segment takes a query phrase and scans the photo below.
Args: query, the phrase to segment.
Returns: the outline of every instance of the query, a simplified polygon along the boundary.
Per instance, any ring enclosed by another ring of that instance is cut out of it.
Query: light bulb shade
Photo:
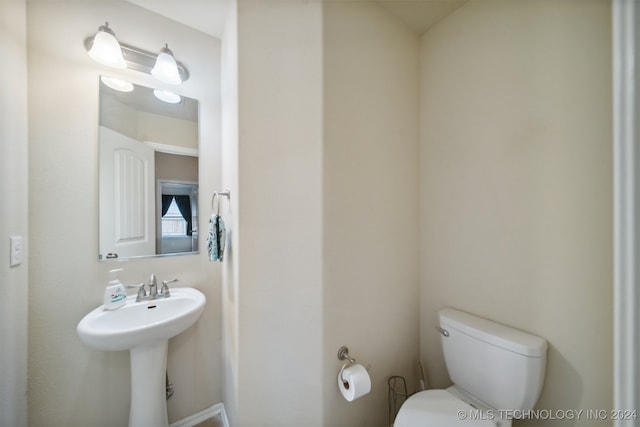
[[[177,64],[171,51],[166,47],[161,50],[161,51],[157,58],[154,66],[151,72],[152,76],[165,83],[177,85],[182,83],[182,79],[179,73]]]
[[[93,42],[92,48],[87,52],[91,58],[100,63],[114,68],[118,68],[122,69],[127,67],[122,52],[121,48],[113,32],[106,26],[101,26],[95,36]]]
[[[163,101],[171,104],[175,104],[180,103],[182,99],[181,96],[169,91],[157,89],[155,89],[153,93],[159,99]]]
[[[107,76],[101,76],[101,81],[107,86],[117,91],[124,92],[130,92],[134,90],[134,87],[132,83],[124,80]]]

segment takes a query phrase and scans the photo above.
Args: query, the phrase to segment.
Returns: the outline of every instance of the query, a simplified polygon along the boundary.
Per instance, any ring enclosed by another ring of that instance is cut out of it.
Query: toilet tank
[[[442,339],[444,356],[449,374],[456,387],[488,405],[498,410],[528,410],[533,408],[537,401],[543,386],[546,363],[547,342],[540,337],[485,319],[460,311],[445,307],[439,313],[439,319],[442,330]]]

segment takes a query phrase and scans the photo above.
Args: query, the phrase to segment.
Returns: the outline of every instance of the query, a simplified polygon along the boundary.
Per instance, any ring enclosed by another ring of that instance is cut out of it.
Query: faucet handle
[[[136,302],[140,302],[142,299],[146,297],[146,294],[145,283],[141,283],[137,285],[126,285],[127,288],[137,288],[138,290],[136,300]]]
[[[145,288],[145,284],[144,282],[136,285],[125,285],[126,288],[131,289],[138,289],[138,292],[145,292],[146,294]]]
[[[177,277],[173,279],[169,280],[163,280],[162,283],[162,287],[160,292],[163,297],[165,297],[165,298],[170,296],[170,293],[168,285],[169,283],[173,283],[178,281]]]

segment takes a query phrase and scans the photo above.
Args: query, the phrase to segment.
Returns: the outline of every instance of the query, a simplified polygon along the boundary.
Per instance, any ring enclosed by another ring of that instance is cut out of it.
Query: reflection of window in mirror
[[[170,200],[170,203],[165,213],[163,206],[162,224],[161,228],[162,232],[162,236],[185,236],[191,234],[187,227],[187,213],[183,213],[179,208],[175,197],[170,195],[166,195],[162,195],[164,205],[166,199]]]
[[[197,213],[197,195],[198,187],[196,182],[165,181],[158,181],[158,189],[159,211],[157,215],[157,253],[162,254],[192,252],[198,250]]]

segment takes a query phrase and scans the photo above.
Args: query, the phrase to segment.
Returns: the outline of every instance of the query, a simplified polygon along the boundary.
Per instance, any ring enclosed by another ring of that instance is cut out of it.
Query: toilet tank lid
[[[457,310],[450,308],[445,308],[438,312],[442,329],[451,328],[482,341],[513,352],[529,357],[542,357],[546,354],[547,346],[546,340],[535,335],[504,325]]]

